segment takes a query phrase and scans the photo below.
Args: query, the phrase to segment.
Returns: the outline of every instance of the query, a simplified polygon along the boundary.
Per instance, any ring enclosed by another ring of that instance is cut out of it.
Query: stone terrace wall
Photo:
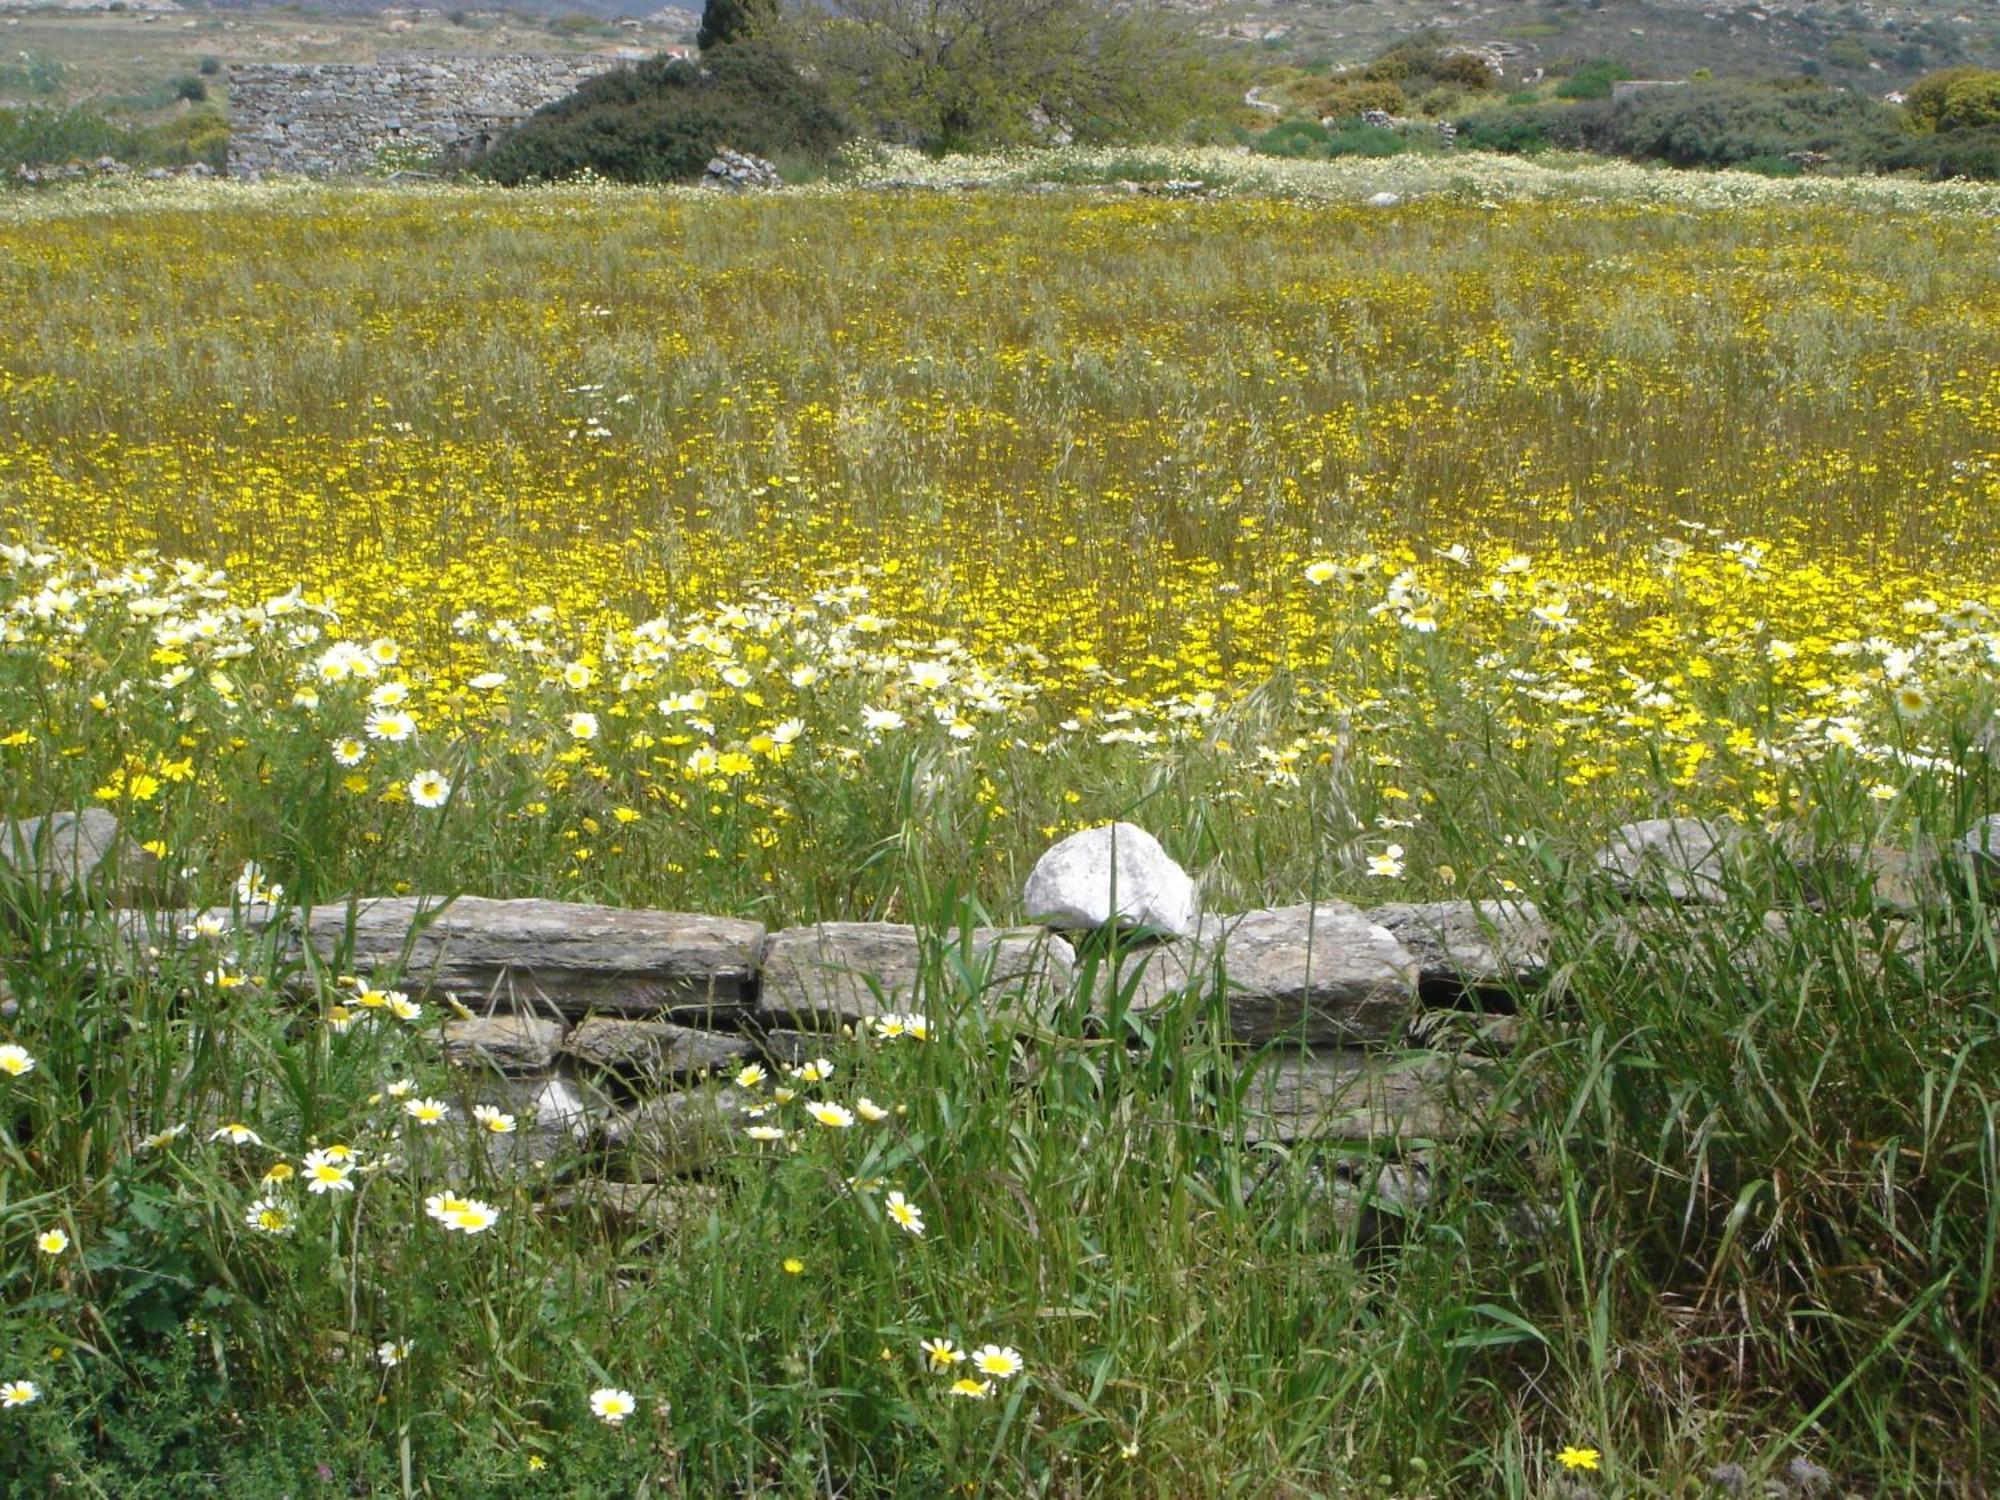
[[[390,56],[374,64],[236,64],[230,68],[231,136],[227,161],[232,177],[277,172],[322,175],[360,170],[370,164],[378,146],[388,141],[420,150],[478,150],[536,109],[570,93],[587,79],[627,64],[618,58],[517,55],[412,55]]]

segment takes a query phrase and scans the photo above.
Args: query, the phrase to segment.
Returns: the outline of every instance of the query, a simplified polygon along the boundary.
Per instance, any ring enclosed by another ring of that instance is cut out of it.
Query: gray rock
[[[608,1133],[611,1144],[624,1148],[634,1173],[645,1182],[693,1174],[713,1166],[745,1145],[743,1108],[752,1097],[730,1087],[711,1087],[674,1093],[650,1100],[614,1120]]]
[[[914,927],[884,923],[826,923],[774,933],[766,946],[759,1014],[766,1027],[828,1030],[859,1023],[891,1011],[927,1012],[946,997],[926,992],[933,978],[956,990],[961,981],[978,984],[978,1003],[989,1012],[1048,1009],[1067,992],[1073,977],[1073,954],[1066,942],[1039,929],[976,929],[970,934],[968,958],[961,964],[956,934],[945,934],[932,973],[926,974],[924,943]]]
[[[503,1073],[537,1072],[551,1066],[564,1037],[564,1027],[559,1021],[533,1016],[498,1015],[446,1022],[442,1032],[445,1060],[455,1066],[484,1066]]]
[[[351,972],[401,972],[406,987],[499,1002],[518,1012],[551,1006],[570,1016],[593,1011],[684,1020],[744,1013],[752,1003],[764,928],[756,922],[729,918],[545,901],[461,897],[444,906],[414,898],[363,900],[353,910],[352,945],[348,941],[349,907],[319,905],[307,915],[307,938],[324,963],[339,961]]]
[[[1277,1054],[1258,1062],[1243,1099],[1246,1141],[1292,1144],[1303,1140],[1362,1141],[1452,1140],[1497,1122],[1492,1088],[1478,1074],[1440,1053],[1422,1052],[1396,1054],[1344,1050],[1311,1054]]]
[[[1982,863],[2000,864],[2000,814],[1992,814],[1977,821],[1962,837],[1961,844],[1964,849]]]
[[[475,1147],[491,1168],[513,1172],[529,1171],[559,1178],[574,1170],[591,1144],[597,1122],[609,1118],[610,1109],[602,1100],[586,1100],[572,1083],[558,1075],[525,1075],[492,1073],[473,1090],[473,1103],[493,1106],[515,1116],[515,1130],[504,1134],[485,1131],[468,1121]]]
[[[1725,902],[1730,898],[1726,881],[1729,853],[1743,836],[1733,825],[1692,818],[1645,820],[1622,826],[1595,858],[1595,867],[1618,894],[1641,899],[1662,897],[1675,901]]]
[[[80,812],[61,812],[0,824],[0,861],[44,892],[74,896],[91,890],[114,901],[135,902],[160,880],[159,860],[121,832],[116,818],[102,808],[87,808]]]
[[[1382,191],[1372,195],[1366,200],[1370,207],[1392,207],[1397,205],[1402,201],[1400,195],[1387,191]],[[1382,129],[1389,123],[1385,116]]]
[[[755,1043],[745,1036],[710,1032],[661,1022],[595,1017],[582,1023],[569,1035],[564,1051],[586,1064],[652,1082],[682,1078],[717,1070],[732,1070],[757,1051]]]
[[[1024,887],[1023,903],[1028,919],[1066,930],[1094,930],[1110,926],[1183,937],[1193,934],[1195,919],[1195,895],[1192,880],[1149,833],[1135,825],[1123,822],[1082,831],[1056,843],[1037,861]]]
[[[1417,960],[1421,982],[1462,985],[1468,988],[1497,987],[1535,982],[1547,968],[1551,931],[1532,902],[1449,901],[1419,904],[1390,904],[1367,911],[1368,918],[1392,933]]]
[[[758,1036],[759,1049],[766,1060],[783,1067],[799,1065],[824,1053],[828,1037],[823,1033],[780,1028],[763,1032]]]
[[[585,1215],[627,1230],[642,1229],[671,1237],[704,1226],[712,1213],[725,1201],[721,1189],[707,1184],[588,1181],[557,1191],[547,1202],[551,1215],[564,1218]]]
[[[1514,1014],[1492,1014],[1456,1009],[1435,1009],[1421,1012],[1413,1018],[1409,1031],[1411,1045],[1444,1052],[1490,1058],[1506,1057],[1518,1048],[1522,1032],[1522,1018]]]
[[[1198,999],[1222,984],[1232,1039],[1256,1045],[1280,1038],[1304,1046],[1388,1044],[1402,1037],[1417,1000],[1418,961],[1393,935],[1349,903],[1324,902],[1202,919],[1194,938],[1127,955],[1126,963],[1142,964],[1130,1003],[1131,1010],[1145,1012],[1184,994]]]
[[[1367,1152],[1311,1153],[1284,1163],[1255,1186],[1246,1201],[1268,1214],[1282,1212],[1290,1195],[1297,1195],[1292,1232],[1300,1249],[1325,1250],[1340,1244],[1371,1245],[1402,1239],[1409,1223],[1428,1207],[1431,1191],[1428,1169],[1416,1161],[1382,1161],[1376,1154]]]

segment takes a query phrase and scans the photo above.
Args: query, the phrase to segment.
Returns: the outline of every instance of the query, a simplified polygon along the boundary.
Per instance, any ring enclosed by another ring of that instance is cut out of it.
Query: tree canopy
[[[824,0],[797,13],[790,23],[804,53],[861,122],[882,136],[934,148],[1028,140],[1065,133],[1082,141],[1157,134],[1226,96],[1196,37],[1166,13],[1133,8],[1115,12],[1096,0]]]

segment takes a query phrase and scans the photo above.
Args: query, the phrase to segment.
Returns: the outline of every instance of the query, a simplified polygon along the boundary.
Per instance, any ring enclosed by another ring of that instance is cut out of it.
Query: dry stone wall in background
[[[360,171],[376,163],[384,147],[420,153],[469,153],[483,148],[535,110],[569,94],[589,78],[626,65],[624,59],[600,56],[392,54],[373,64],[235,64],[230,69],[231,136],[227,161],[231,177],[253,177],[268,173],[327,175]]]

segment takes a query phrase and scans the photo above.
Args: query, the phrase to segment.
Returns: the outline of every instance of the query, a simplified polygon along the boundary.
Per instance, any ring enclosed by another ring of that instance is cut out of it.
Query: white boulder
[[[1121,822],[1079,832],[1055,844],[1038,861],[1026,882],[1023,899],[1028,919],[1064,930],[1089,930],[1112,926],[1177,937],[1192,936],[1196,922],[1194,882],[1168,855],[1153,836],[1135,825]]]

